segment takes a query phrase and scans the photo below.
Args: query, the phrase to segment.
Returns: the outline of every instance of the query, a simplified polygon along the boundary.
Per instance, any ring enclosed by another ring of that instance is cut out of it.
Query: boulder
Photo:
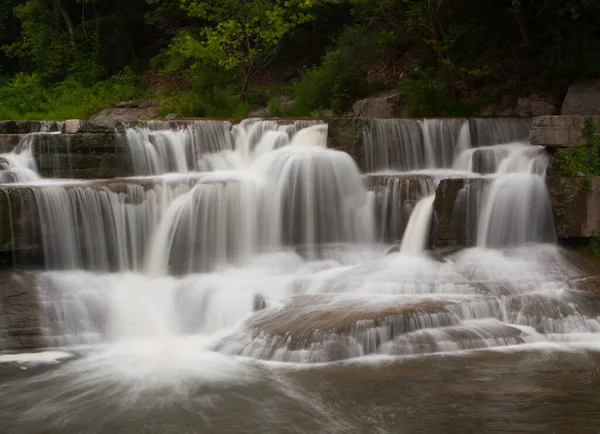
[[[353,107],[353,114],[357,117],[380,118],[397,117],[402,115],[405,107],[403,95],[400,91],[394,90],[356,101]]]
[[[554,104],[553,104],[547,99],[538,96],[533,94],[528,97],[522,97],[518,99],[515,109],[515,114],[520,117],[525,117],[549,115],[556,114],[557,110]]]
[[[567,94],[563,102],[561,113],[563,115],[596,115],[600,114],[600,78],[596,78],[577,81],[570,86],[569,86]]]
[[[118,120],[121,121],[131,121],[156,117],[155,109],[158,105],[158,102],[151,100],[133,100],[131,101],[125,101],[117,103],[95,115],[90,118],[91,120],[104,121]]]

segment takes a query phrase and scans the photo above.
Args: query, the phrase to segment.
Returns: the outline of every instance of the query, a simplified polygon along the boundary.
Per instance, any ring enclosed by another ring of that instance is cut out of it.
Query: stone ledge
[[[544,116],[534,117],[532,121],[532,128],[530,134],[530,140],[533,145],[539,145],[549,147],[567,147],[575,145],[579,141],[586,116],[571,115],[567,116]],[[600,133],[600,116],[591,116],[599,126],[598,131]]]

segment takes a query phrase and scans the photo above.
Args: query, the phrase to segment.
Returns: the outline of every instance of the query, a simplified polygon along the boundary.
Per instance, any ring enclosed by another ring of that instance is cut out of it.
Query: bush
[[[589,182],[592,176],[600,175],[600,136],[596,133],[597,125],[592,118],[586,118],[584,122],[584,126],[582,130],[582,139],[575,145],[557,152],[553,160],[554,166],[559,174],[567,176],[582,176]]]
[[[239,101],[239,95],[241,87],[241,81],[234,75],[212,70],[202,70],[196,72],[191,81],[191,89],[176,93],[161,106],[158,114],[165,115],[173,112],[179,117],[238,118],[244,117],[249,109],[248,103]]]
[[[29,75],[20,73],[0,86],[0,119],[22,119],[26,120],[49,119],[87,118],[98,111],[101,105],[126,100],[146,95],[141,89],[139,77],[127,68],[121,73],[91,86],[84,85],[77,76],[70,76],[54,87],[49,87],[36,73]]]
[[[446,87],[441,79],[431,78],[425,74],[421,74],[414,77],[405,79],[399,83],[398,88],[406,95],[407,101],[406,115],[413,117],[433,117],[456,116],[469,116],[473,114],[474,110],[474,106],[468,103],[462,102],[455,99],[450,96]]]
[[[368,72],[372,60],[379,50],[377,42],[378,35],[367,33],[361,26],[355,26],[346,29],[339,38],[335,47],[327,52],[320,65],[306,71],[294,85],[294,93],[295,101],[298,112],[305,115],[323,109],[330,108],[339,113],[346,112],[355,100],[381,88],[382,84],[369,79]]]

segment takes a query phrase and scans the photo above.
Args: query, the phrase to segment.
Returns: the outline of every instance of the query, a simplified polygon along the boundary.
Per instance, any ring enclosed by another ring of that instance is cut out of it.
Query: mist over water
[[[29,137],[12,153],[0,156],[0,181],[31,187],[40,219],[47,270],[23,273],[36,291],[47,354],[0,356],[1,396],[11,396],[0,407],[9,432],[123,432],[136,428],[149,432],[411,432],[417,427],[460,432],[461,424],[436,413],[451,401],[478,408],[492,421],[493,406],[468,401],[476,387],[465,393],[463,381],[483,381],[486,394],[504,384],[510,397],[517,393],[540,393],[546,375],[561,377],[551,367],[597,366],[600,346],[600,302],[580,289],[579,283],[588,277],[555,242],[554,228],[545,180],[548,159],[543,150],[526,142],[527,126],[520,121],[460,120],[372,120],[365,132],[366,175],[345,152],[327,148],[327,124],[304,121],[291,123],[253,119],[234,125],[228,122],[201,121],[174,128],[159,122],[126,130],[125,136],[133,163],[134,177],[104,181],[47,180],[38,176]],[[444,254],[427,250],[434,223],[435,188],[443,178],[467,178],[464,191],[477,188],[480,198],[475,208],[474,247]],[[600,384],[599,375],[591,374],[586,380],[574,379],[556,393]],[[450,384],[442,399],[435,389],[434,369]],[[464,370],[465,363],[487,373],[489,383]],[[539,416],[532,413],[518,428],[528,428],[528,421],[539,424]],[[492,422],[469,430],[507,428]],[[521,387],[508,380],[519,373],[524,379]],[[518,398],[506,414],[518,414]],[[381,243],[383,233],[398,246]]]

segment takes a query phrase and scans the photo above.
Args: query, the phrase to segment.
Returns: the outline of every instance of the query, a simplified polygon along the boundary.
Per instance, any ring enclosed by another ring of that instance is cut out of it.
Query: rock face
[[[514,99],[509,96],[504,96],[498,103],[492,104],[484,107],[479,110],[478,116],[489,117],[509,117],[515,115],[515,104]]]
[[[30,264],[40,263],[42,254],[42,240],[32,188],[3,186],[0,192],[0,266],[11,266],[15,264]]]
[[[497,103],[484,107],[479,112],[479,116],[492,117],[525,117],[540,116],[558,114],[558,109],[552,101],[551,97],[543,97],[533,94],[525,97],[520,97],[516,100],[509,96],[505,96]]]
[[[156,108],[158,105],[158,101],[148,100],[132,100],[117,103],[95,115],[90,118],[92,120],[113,120],[128,121],[144,119],[150,119],[156,117]]]
[[[561,112],[562,115],[600,115],[600,78],[578,81],[570,86],[562,105]]]
[[[355,118],[332,118],[327,121],[328,125],[328,129],[327,146],[330,148],[344,151],[353,157],[355,162],[363,169],[362,165],[364,161],[363,151],[363,128],[365,123],[365,119]]]
[[[397,117],[401,116],[404,110],[405,106],[402,95],[400,91],[395,90],[359,100],[353,105],[353,112],[354,116],[359,117],[383,118],[392,117]]]
[[[431,177],[423,175],[406,175],[398,174],[390,175],[370,174],[365,176],[365,182],[367,189],[375,193],[375,216],[377,224],[377,235],[381,241],[388,243],[401,242],[411,214],[416,204],[421,198],[433,194],[435,189],[435,180]]]
[[[534,117],[532,121],[532,128],[530,132],[530,140],[532,144],[550,147],[567,147],[575,145],[579,141],[586,116],[546,116]],[[599,126],[600,133],[600,116],[592,116]]]
[[[523,97],[518,99],[515,109],[515,115],[521,117],[541,116],[557,114],[557,107],[548,100],[534,94],[528,97]]]
[[[2,272],[0,279],[0,349],[17,350],[36,348],[43,346],[43,336],[39,312],[39,301],[37,296],[35,276],[29,273],[11,272]]]
[[[548,181],[548,188],[552,205],[557,237],[562,239],[591,237],[600,234],[600,177],[594,177],[588,184],[584,178],[550,177]]]
[[[435,248],[475,246],[477,239],[477,225],[483,190],[487,181],[483,179],[444,179],[437,185],[436,196],[433,206],[436,226],[432,232],[432,246]]]

